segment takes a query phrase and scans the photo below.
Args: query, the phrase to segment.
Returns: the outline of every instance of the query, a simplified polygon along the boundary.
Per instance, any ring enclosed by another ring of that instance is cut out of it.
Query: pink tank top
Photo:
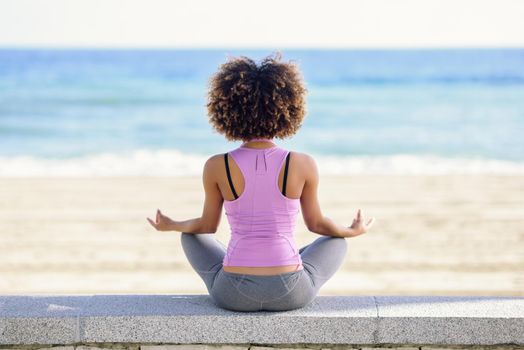
[[[294,240],[294,232],[297,214],[299,213],[300,199],[290,199],[281,193],[278,186],[278,178],[280,170],[285,164],[288,151],[277,146],[263,149],[247,148],[242,145],[228,153],[239,167],[245,183],[243,192],[232,201],[224,200],[225,211],[231,230],[231,236],[223,262],[223,266],[245,266],[254,267],[291,265],[296,264],[298,268],[303,264]]]

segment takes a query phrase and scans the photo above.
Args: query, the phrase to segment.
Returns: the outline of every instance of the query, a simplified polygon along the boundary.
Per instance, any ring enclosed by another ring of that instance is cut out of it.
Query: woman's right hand
[[[362,234],[366,232],[370,229],[376,219],[373,216],[365,225],[362,216],[361,209],[358,209],[356,216],[353,220],[352,225],[347,228],[351,231],[351,237],[357,236]]]
[[[147,219],[152,226],[158,231],[170,231],[173,220],[166,216],[158,209],[157,208],[156,217],[156,221],[151,220],[148,216]]]

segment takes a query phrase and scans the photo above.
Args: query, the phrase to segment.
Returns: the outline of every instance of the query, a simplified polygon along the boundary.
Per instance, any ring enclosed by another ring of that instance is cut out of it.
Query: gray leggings
[[[275,275],[260,275],[232,273],[223,270],[222,262],[227,249],[224,245],[215,238],[214,234],[194,234],[181,232],[181,243],[186,256],[194,270],[198,273],[203,280],[211,297],[216,305],[222,308],[234,311],[283,311],[301,308],[313,301],[322,285],[332,277],[342,264],[347,251],[347,239],[339,237],[321,236],[308,245],[302,247],[299,251],[303,264],[304,269]]]

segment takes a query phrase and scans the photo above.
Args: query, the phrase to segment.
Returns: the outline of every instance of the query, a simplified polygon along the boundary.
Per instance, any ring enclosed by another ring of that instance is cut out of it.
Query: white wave
[[[0,157],[0,177],[67,177],[90,176],[201,176],[204,163],[210,157],[196,154],[185,154],[178,150],[169,149],[159,150],[140,150],[124,153],[105,153],[74,158],[63,159],[41,158],[29,156]],[[312,155],[316,159],[320,175],[436,175],[471,174],[524,175],[524,162],[517,162],[493,159],[426,156],[401,154],[389,156],[332,156]]]
[[[41,158],[30,156],[0,157],[0,177],[22,177],[45,176],[57,177],[94,176],[177,176],[200,175],[207,157],[202,156],[185,154],[177,150],[164,149],[162,150],[139,150],[123,153],[103,153],[80,157],[63,159]]]
[[[509,175],[524,175],[524,162],[518,162],[502,160],[477,158],[444,157],[429,155],[419,156],[421,155],[398,154],[389,156],[349,156],[345,157],[333,156],[327,156],[318,158],[317,162],[320,174],[333,175],[455,175],[478,174]]]

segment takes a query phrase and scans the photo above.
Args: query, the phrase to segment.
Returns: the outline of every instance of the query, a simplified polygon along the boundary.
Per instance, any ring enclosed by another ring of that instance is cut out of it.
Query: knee
[[[318,238],[317,238],[315,243],[317,244],[322,243],[323,245],[327,244],[329,246],[335,248],[333,249],[338,249],[338,247],[342,247],[347,252],[348,240],[346,237],[326,236],[322,236]]]
[[[348,249],[348,239],[344,237],[332,237],[334,241],[337,245],[338,246],[342,247],[342,248],[346,253]]]
[[[181,232],[180,237],[182,244],[184,244],[184,242],[187,242],[193,238],[194,238],[195,235],[191,234],[192,233]]]

